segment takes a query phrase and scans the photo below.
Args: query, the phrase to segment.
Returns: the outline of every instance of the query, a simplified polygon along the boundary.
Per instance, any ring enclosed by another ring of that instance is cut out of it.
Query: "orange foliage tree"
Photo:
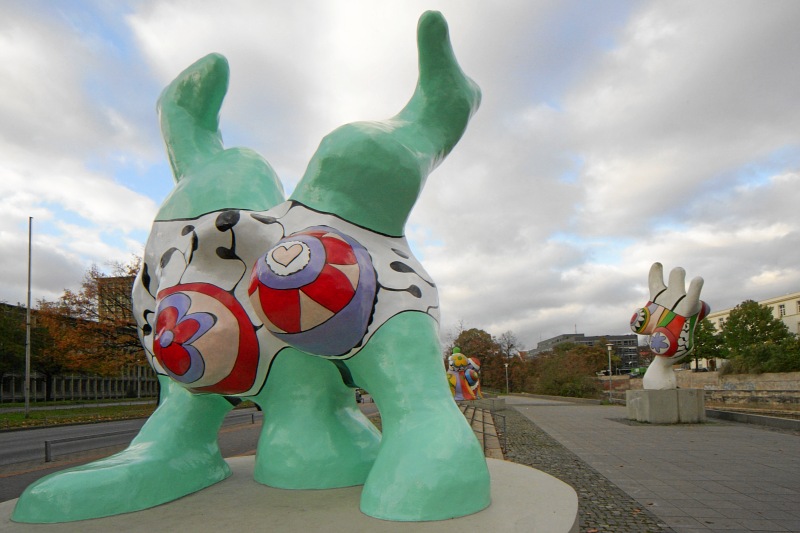
[[[538,357],[530,362],[529,371],[530,378],[528,385],[532,392],[550,395],[577,397],[589,397],[596,396],[600,390],[596,376],[596,372],[603,370],[606,364],[607,353],[603,346],[588,346],[571,343],[566,343],[555,346],[553,351],[541,353]]]
[[[486,389],[494,389],[498,391],[506,391],[506,364],[508,364],[508,381],[511,391],[521,392],[524,383],[526,371],[525,367],[526,363],[520,356],[521,345],[512,332],[508,331],[496,338],[483,330],[474,328],[468,329],[461,328],[452,343],[448,346],[446,355],[452,354],[452,348],[457,345],[467,357],[475,357],[479,359],[481,364],[480,374],[482,387]]]
[[[584,397],[597,397],[601,391],[596,373],[607,368],[607,352],[604,338],[596,346],[587,346],[574,343],[566,343],[555,346],[552,351],[540,353],[533,357],[524,357],[524,348],[513,333],[508,331],[495,338],[482,329],[465,329],[460,325],[446,349],[445,357],[452,353],[452,348],[457,345],[466,356],[479,358],[481,363],[481,381],[483,389],[505,392],[507,372],[509,391],[561,396]],[[613,356],[618,365],[620,358]]]
[[[131,288],[141,261],[137,257],[126,263],[113,263],[111,275],[103,273],[95,264],[88,269],[79,290],[74,291],[68,289],[54,302],[38,301],[37,326],[42,330],[38,349],[32,355],[32,364],[39,373],[49,376],[70,372],[88,375],[110,376],[117,375],[128,365],[143,362],[144,355],[139,341],[131,307]]]

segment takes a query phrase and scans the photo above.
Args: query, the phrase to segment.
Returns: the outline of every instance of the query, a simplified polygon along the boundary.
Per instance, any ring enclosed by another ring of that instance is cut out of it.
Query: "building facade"
[[[135,276],[115,276],[111,277],[101,277],[97,278],[98,301],[98,316],[100,320],[105,320],[109,319],[118,320],[133,321],[132,304],[132,290],[135,280]]]
[[[150,397],[158,395],[158,385],[155,373],[142,356],[140,364],[130,365],[122,370],[118,376],[101,376],[65,374],[46,377],[36,371],[35,359],[37,352],[33,349],[32,358],[30,393],[30,401],[61,400],[80,400],[143,397]],[[23,305],[11,305],[0,302],[0,403],[25,401],[25,330],[27,310]],[[118,319],[134,322],[130,310],[130,297],[133,277],[105,278],[105,282],[99,283],[98,320]],[[38,320],[38,310],[31,310],[31,325],[35,330]],[[35,331],[31,345],[36,347]],[[144,352],[138,343],[135,350]]]
[[[529,353],[534,356],[539,353],[549,351],[560,344],[571,343],[588,346],[594,346],[599,344],[603,344],[602,348],[606,349],[605,343],[609,343],[613,345],[614,354],[620,358],[621,362],[620,367],[626,369],[638,367],[639,363],[638,337],[636,334],[616,335],[586,336],[582,333],[576,333],[572,334],[563,334],[539,342],[536,349],[530,351]]]
[[[785,295],[771,298],[757,302],[761,305],[771,308],[775,318],[782,320],[792,334],[797,335],[800,333],[800,292],[796,292]],[[721,330],[728,318],[732,309],[727,309],[710,313],[707,318],[715,327],[718,332]]]

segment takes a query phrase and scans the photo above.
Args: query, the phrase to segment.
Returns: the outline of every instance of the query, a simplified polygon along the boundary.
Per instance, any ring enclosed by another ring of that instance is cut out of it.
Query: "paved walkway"
[[[699,425],[650,425],[627,421],[625,407],[576,403],[535,398],[508,396],[506,402],[567,449],[654,515],[676,533],[738,532],[765,531],[773,532],[800,531],[800,435],[796,432],[772,430],[757,426],[712,420]],[[581,532],[599,530],[593,527]],[[583,487],[575,487],[580,494]]]

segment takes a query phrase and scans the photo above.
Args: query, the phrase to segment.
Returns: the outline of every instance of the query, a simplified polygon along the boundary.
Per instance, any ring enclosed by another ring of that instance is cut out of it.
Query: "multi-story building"
[[[97,304],[98,319],[102,320],[111,319],[116,320],[129,321],[133,322],[132,305],[132,288],[135,281],[135,276],[115,276],[113,277],[101,277],[97,278],[98,299]]]
[[[535,355],[539,353],[552,350],[556,345],[567,343],[571,343],[588,346],[594,346],[603,343],[602,349],[606,349],[605,343],[613,344],[614,353],[621,359],[621,368],[631,368],[639,366],[638,336],[634,334],[618,335],[586,336],[582,333],[575,333],[573,334],[564,334],[538,342],[536,349],[530,351],[529,355]]]
[[[800,292],[796,292],[784,295],[767,299],[757,302],[761,305],[771,308],[774,317],[782,320],[788,328],[790,332],[797,336],[800,331]],[[732,309],[727,309],[719,311],[711,312],[706,319],[713,323],[717,331],[720,331],[728,318]]]
[[[98,318],[101,322],[106,320],[117,323],[120,329],[126,331],[133,340],[132,345],[120,347],[133,353],[141,352],[142,356],[128,371],[135,374],[137,381],[137,397],[141,396],[141,384],[149,380],[155,382],[156,378],[155,374],[150,366],[145,363],[144,350],[139,344],[136,332],[137,327],[134,320],[132,304],[132,289],[136,276],[110,276],[97,278],[98,299],[97,304]]]

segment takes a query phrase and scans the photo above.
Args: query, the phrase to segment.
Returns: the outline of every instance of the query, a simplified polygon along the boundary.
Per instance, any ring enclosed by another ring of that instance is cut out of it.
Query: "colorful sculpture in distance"
[[[144,264],[133,290],[133,300],[140,337],[161,385],[160,405],[127,450],[106,459],[53,474],[34,483],[21,495],[11,519],[21,522],[67,522],[131,512],[166,503],[223,480],[232,473],[220,454],[216,437],[225,415],[240,399],[250,399],[264,410],[264,424],[257,448],[254,476],[259,483],[286,489],[320,489],[364,484],[359,507],[367,516],[400,521],[442,520],[476,513],[490,504],[490,480],[483,450],[449,393],[440,359],[438,294],[434,283],[413,254],[404,235],[405,222],[429,174],[455,146],[480,102],[480,88],[461,71],[452,51],[446,21],[438,12],[425,12],[418,24],[419,80],[411,100],[394,118],[343,125],[324,138],[288,201],[273,168],[251,149],[223,148],[218,116],[228,85],[228,63],[221,55],[211,54],[186,69],[163,92],[158,102],[161,125],[176,185],[159,210],[146,246]],[[381,435],[355,404],[353,387],[367,389],[380,409],[384,431]]]
[[[480,378],[479,374],[480,366],[480,361],[476,358],[470,358],[461,353],[460,348],[454,347],[452,355],[448,357],[448,370],[447,375],[450,386],[451,392],[456,401],[474,400],[483,397],[480,386]]]
[[[662,263],[653,263],[649,273],[649,282],[650,300],[644,307],[637,310],[631,318],[631,329],[637,334],[650,336],[648,341],[650,349],[655,356],[643,377],[643,388],[649,390],[664,390],[677,388],[676,378],[672,367],[673,363],[690,353],[694,347],[694,334],[698,325],[710,312],[709,305],[699,299],[704,280],[698,276],[691,281],[687,292],[685,288],[685,269],[677,267],[670,272],[669,285],[664,284]]]

